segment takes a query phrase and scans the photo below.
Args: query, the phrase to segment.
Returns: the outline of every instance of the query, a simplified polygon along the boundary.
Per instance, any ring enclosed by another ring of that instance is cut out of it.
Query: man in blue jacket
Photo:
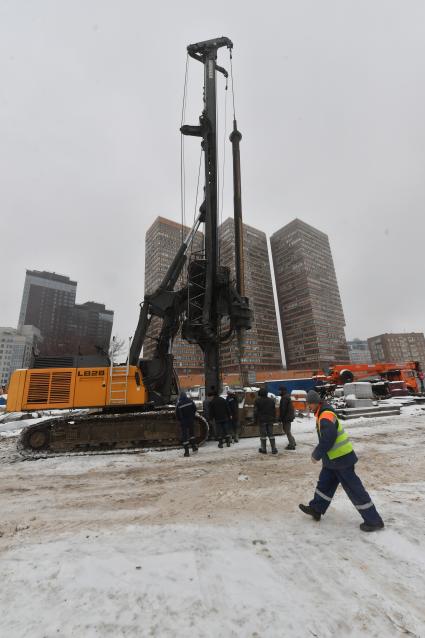
[[[307,400],[310,410],[314,411],[319,442],[312,454],[312,461],[317,462],[321,460],[323,465],[316,488],[314,497],[308,505],[299,504],[301,511],[311,516],[318,522],[328,508],[339,484],[341,484],[347,495],[362,517],[364,521],[360,526],[360,530],[368,532],[375,531],[383,528],[384,524],[369,495],[366,491],[360,479],[355,472],[355,464],[358,460],[348,436],[339,422],[337,415],[332,407],[322,402],[318,393],[311,389],[307,395]]]
[[[228,390],[226,399],[230,412],[230,433],[235,443],[239,442],[239,406],[238,399],[236,394],[230,390]]]
[[[194,423],[196,411],[196,407],[194,401],[190,398],[189,398],[185,392],[181,392],[176,407],[176,417],[180,423],[182,435],[182,444],[185,450],[184,455],[186,457],[190,456],[189,448],[190,444],[195,453],[198,449],[196,443],[194,433]]]

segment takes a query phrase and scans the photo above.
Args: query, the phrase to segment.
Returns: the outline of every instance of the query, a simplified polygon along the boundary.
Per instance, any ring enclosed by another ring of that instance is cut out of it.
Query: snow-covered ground
[[[359,530],[360,517],[341,490],[321,523],[316,523],[299,512],[298,503],[310,500],[319,468],[309,461],[315,438],[313,419],[298,420],[293,428],[299,445],[295,452],[284,452],[285,441],[279,437],[280,455],[263,457],[257,454],[258,440],[246,439],[228,449],[220,450],[210,443],[189,459],[183,459],[180,451],[126,455],[79,456],[20,462],[14,451],[16,430],[25,424],[17,421],[0,439],[0,553],[0,636],[15,638],[156,636],[161,637],[354,637],[375,636],[381,638],[406,635],[425,637],[425,414],[419,407],[404,408],[402,416],[351,421],[345,424],[361,459],[357,468],[385,521],[385,531],[366,535]]]

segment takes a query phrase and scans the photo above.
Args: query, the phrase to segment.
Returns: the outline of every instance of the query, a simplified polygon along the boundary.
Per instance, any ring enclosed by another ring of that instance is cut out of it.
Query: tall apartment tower
[[[108,353],[109,345],[111,340],[114,312],[107,309],[104,304],[89,301],[82,304],[76,304],[71,311],[69,331],[70,352],[79,353],[84,355],[97,353],[99,348]]]
[[[425,366],[425,338],[423,333],[386,333],[368,339],[368,344],[371,354],[374,363],[385,362],[393,362],[400,363],[408,361],[419,361],[421,366]]]
[[[335,363],[346,363],[350,361],[344,329],[345,321],[328,236],[324,233],[296,218],[271,236],[271,246],[287,367],[291,369],[301,368],[307,369],[326,368]]]
[[[190,229],[164,217],[158,217],[146,232],[145,247],[145,294],[153,292],[161,282],[187,233]],[[175,369],[182,374],[200,373],[203,369],[203,359],[201,350],[197,345],[191,344],[180,338],[180,332],[175,339],[173,347]],[[161,322],[155,317],[150,326],[143,350],[143,357],[152,358],[155,347],[155,339],[159,332]],[[195,236],[191,251],[196,252],[203,249],[203,234],[199,231]]]
[[[41,346],[42,354],[52,354],[69,353],[68,344],[68,339],[71,311],[75,304],[77,282],[72,280],[68,277],[44,271],[27,270],[18,324],[18,330],[24,325],[33,325],[39,329],[43,338]]]
[[[108,351],[112,331],[113,311],[106,309],[104,305],[93,302],[88,302],[81,304],[75,304],[77,281],[72,281],[69,277],[48,272],[27,270],[18,324],[18,331],[22,332],[24,326],[33,326],[39,330],[41,334],[39,349],[40,355],[84,354],[96,354],[99,348]]]
[[[245,224],[243,226],[244,242],[245,295],[249,298],[253,316],[252,329],[245,334],[244,361],[248,368],[256,371],[282,369],[282,362],[274,298],[266,233]],[[234,220],[230,218],[223,222],[219,229],[220,251],[220,260],[223,265],[230,267],[233,278],[235,277],[235,247]],[[236,338],[228,344],[223,344],[221,352],[223,371],[228,372],[239,372],[239,356]]]

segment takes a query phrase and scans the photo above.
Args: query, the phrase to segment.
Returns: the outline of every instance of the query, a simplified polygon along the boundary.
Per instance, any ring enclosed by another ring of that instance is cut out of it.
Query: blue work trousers
[[[349,467],[342,469],[332,469],[327,467],[323,467],[320,473],[314,497],[310,504],[313,509],[324,514],[328,508],[339,484],[341,485],[352,503],[354,505],[365,522],[372,525],[383,522],[370,497],[356,473],[354,465]]]
[[[194,439],[194,421],[190,422],[184,421],[185,422],[181,422],[182,442],[182,446],[189,445],[190,440]]]
[[[216,421],[216,434],[219,439],[223,439],[230,435],[230,423],[229,419],[224,421]]]

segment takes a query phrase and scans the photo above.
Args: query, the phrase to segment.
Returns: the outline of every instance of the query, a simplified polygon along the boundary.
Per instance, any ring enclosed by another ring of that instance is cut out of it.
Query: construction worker
[[[316,391],[310,390],[307,394],[307,403],[310,410],[314,411],[319,442],[312,454],[312,461],[316,463],[321,459],[323,464],[313,499],[308,505],[299,504],[301,511],[311,516],[317,521],[324,515],[328,508],[339,484],[341,484],[347,495],[362,517],[364,521],[360,526],[361,530],[367,532],[375,531],[383,528],[384,524],[369,495],[366,491],[360,479],[355,472],[355,464],[358,460],[348,436],[341,425],[333,408],[323,402]]]
[[[181,392],[176,407],[176,417],[180,423],[182,435],[182,444],[184,448],[184,457],[190,457],[189,449],[191,445],[193,452],[199,451],[197,446],[194,434],[194,422],[196,411],[196,406],[193,400],[187,396],[186,392]]]
[[[268,397],[267,390],[263,388],[258,391],[258,396],[255,400],[254,405],[254,421],[259,425],[260,433],[260,444],[259,453],[267,454],[267,436],[269,439],[273,455],[278,453],[275,442],[275,438],[273,432],[273,425],[276,419],[275,416],[275,402],[272,398]]]
[[[281,396],[279,409],[280,419],[281,420],[284,432],[286,435],[288,440],[288,444],[286,447],[287,450],[296,450],[296,442],[291,432],[291,424],[295,417],[295,413],[291,397],[288,393],[288,389],[284,386],[280,386],[280,396]]]
[[[237,395],[230,390],[228,390],[226,400],[228,404],[230,412],[230,433],[233,438],[233,442],[239,442],[239,406],[238,402]]]
[[[209,419],[214,419],[215,423],[216,434],[219,440],[218,447],[223,448],[224,441],[226,441],[227,448],[231,446],[230,424],[231,415],[227,400],[223,397],[219,396],[217,392],[214,392],[209,395],[211,398],[209,404]]]

